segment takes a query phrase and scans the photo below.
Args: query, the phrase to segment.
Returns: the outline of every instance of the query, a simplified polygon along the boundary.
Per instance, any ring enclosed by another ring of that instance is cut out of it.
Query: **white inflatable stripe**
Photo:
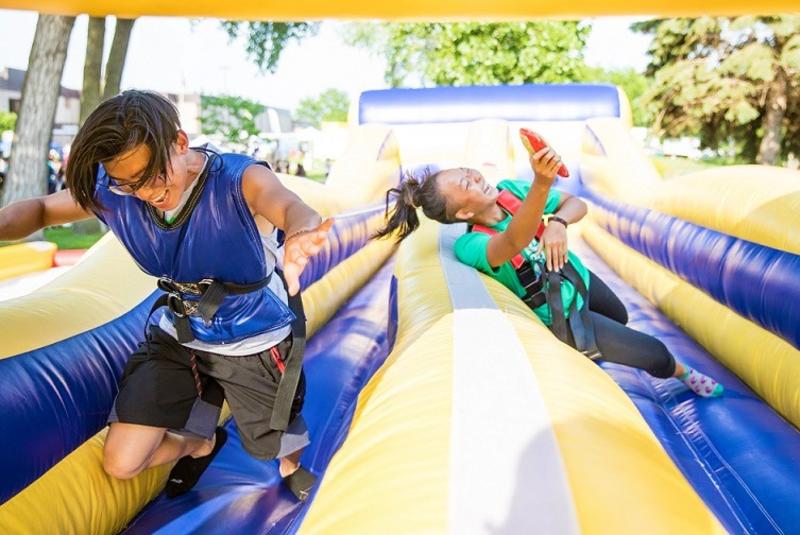
[[[465,231],[463,225],[444,225],[440,235],[440,256],[454,308],[453,405],[450,454],[449,532],[453,534],[491,533],[496,534],[547,533],[570,534],[580,531],[562,460],[549,417],[526,354],[511,324],[489,295],[475,270],[458,262],[453,253],[453,241]]]

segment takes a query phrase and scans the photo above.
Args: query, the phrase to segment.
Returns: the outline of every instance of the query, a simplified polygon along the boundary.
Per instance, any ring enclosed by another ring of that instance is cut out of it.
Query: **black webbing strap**
[[[148,319],[155,311],[163,306],[167,306],[173,314],[177,338],[181,344],[193,341],[195,339],[193,335],[189,321],[183,302],[178,293],[164,293],[158,297],[152,306],[148,315]]]
[[[577,349],[593,361],[603,357],[596,343],[596,337],[593,323],[589,312],[588,291],[580,275],[570,263],[566,263],[562,269],[562,273],[566,279],[570,281],[584,301],[584,305],[579,311],[577,307],[577,295],[574,299],[570,308],[569,323]]]
[[[558,339],[568,344],[568,326],[561,296],[561,290],[562,276],[559,272],[548,271],[545,275],[547,300],[551,314],[551,329]]]
[[[544,287],[543,278],[537,274],[532,262],[526,261],[516,272],[519,281],[525,290],[525,294],[521,299],[532,309],[537,308],[546,302],[546,295],[544,291]]]
[[[296,317],[291,327],[292,333],[292,345],[285,363],[285,367],[277,390],[275,403],[270,421],[270,428],[274,430],[285,431],[290,423],[291,411],[302,371],[302,363],[304,355],[306,342],[306,320],[300,291],[295,296],[288,295],[288,305]],[[286,282],[281,273],[279,274],[286,287]]]
[[[576,349],[592,360],[603,358],[597,346],[593,322],[589,313],[588,296],[588,291],[581,277],[571,264],[567,262],[560,272],[547,272],[545,276],[547,287],[546,292],[552,320],[551,329],[558,339],[569,344],[569,333],[571,332]],[[566,317],[561,296],[561,284],[564,279],[570,281],[583,300],[584,306],[578,311],[577,304],[577,295],[569,308],[569,318]]]

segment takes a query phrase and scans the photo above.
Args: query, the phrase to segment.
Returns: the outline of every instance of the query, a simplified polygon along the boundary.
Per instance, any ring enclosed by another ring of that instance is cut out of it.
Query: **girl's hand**
[[[549,187],[554,181],[562,162],[560,156],[551,148],[547,147],[529,156],[530,163],[535,175],[535,181]]]
[[[539,251],[544,250],[546,257],[546,263],[548,271],[556,271],[562,269],[568,259],[567,234],[566,227],[562,224],[556,221],[550,221],[546,227],[541,237],[539,245]]]
[[[287,238],[284,245],[283,273],[287,283],[289,295],[294,295],[299,291],[300,287],[299,277],[306,266],[309,259],[320,251],[328,241],[327,235],[334,222],[334,218],[328,218],[316,228],[295,233]]]

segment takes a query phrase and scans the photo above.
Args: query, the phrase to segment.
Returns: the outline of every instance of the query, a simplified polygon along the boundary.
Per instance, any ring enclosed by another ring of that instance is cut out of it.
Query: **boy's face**
[[[188,146],[188,138],[184,132],[179,131],[177,140],[173,145],[171,151],[170,164],[167,168],[166,176],[158,176],[150,177],[142,187],[132,188],[134,184],[141,183],[142,175],[147,168],[150,160],[150,150],[147,145],[141,144],[103,164],[107,173],[114,183],[118,191],[135,196],[162,211],[172,210],[178,206],[181,195],[189,185],[191,177],[188,171],[188,160],[190,153]]]

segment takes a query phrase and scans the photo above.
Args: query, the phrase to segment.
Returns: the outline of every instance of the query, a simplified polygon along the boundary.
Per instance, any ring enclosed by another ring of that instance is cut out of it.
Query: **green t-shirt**
[[[487,246],[491,236],[480,232],[467,232],[456,240],[454,250],[456,257],[463,263],[469,265],[494,278],[521,297],[525,296],[525,291],[510,260],[494,270],[487,260]],[[503,180],[498,184],[497,188],[507,190],[520,199],[525,199],[530,189],[530,183],[520,180]],[[565,280],[562,284],[561,289],[564,310],[568,313],[573,300],[577,298],[577,306],[580,310],[584,305],[583,300],[570,282]],[[560,191],[551,189],[548,194],[543,214],[552,214],[557,210],[561,196]],[[577,256],[569,250],[568,257],[570,262],[582,278],[587,288],[589,287],[589,276],[588,271]],[[533,310],[545,325],[551,325],[552,321],[549,306],[545,304]],[[529,261],[535,257],[539,242],[534,238],[528,247],[521,252],[524,258]],[[504,232],[513,217],[507,216],[504,220],[490,227],[498,232]],[[543,263],[546,259],[543,250],[536,259]],[[534,263],[534,268],[538,271],[538,266]]]

